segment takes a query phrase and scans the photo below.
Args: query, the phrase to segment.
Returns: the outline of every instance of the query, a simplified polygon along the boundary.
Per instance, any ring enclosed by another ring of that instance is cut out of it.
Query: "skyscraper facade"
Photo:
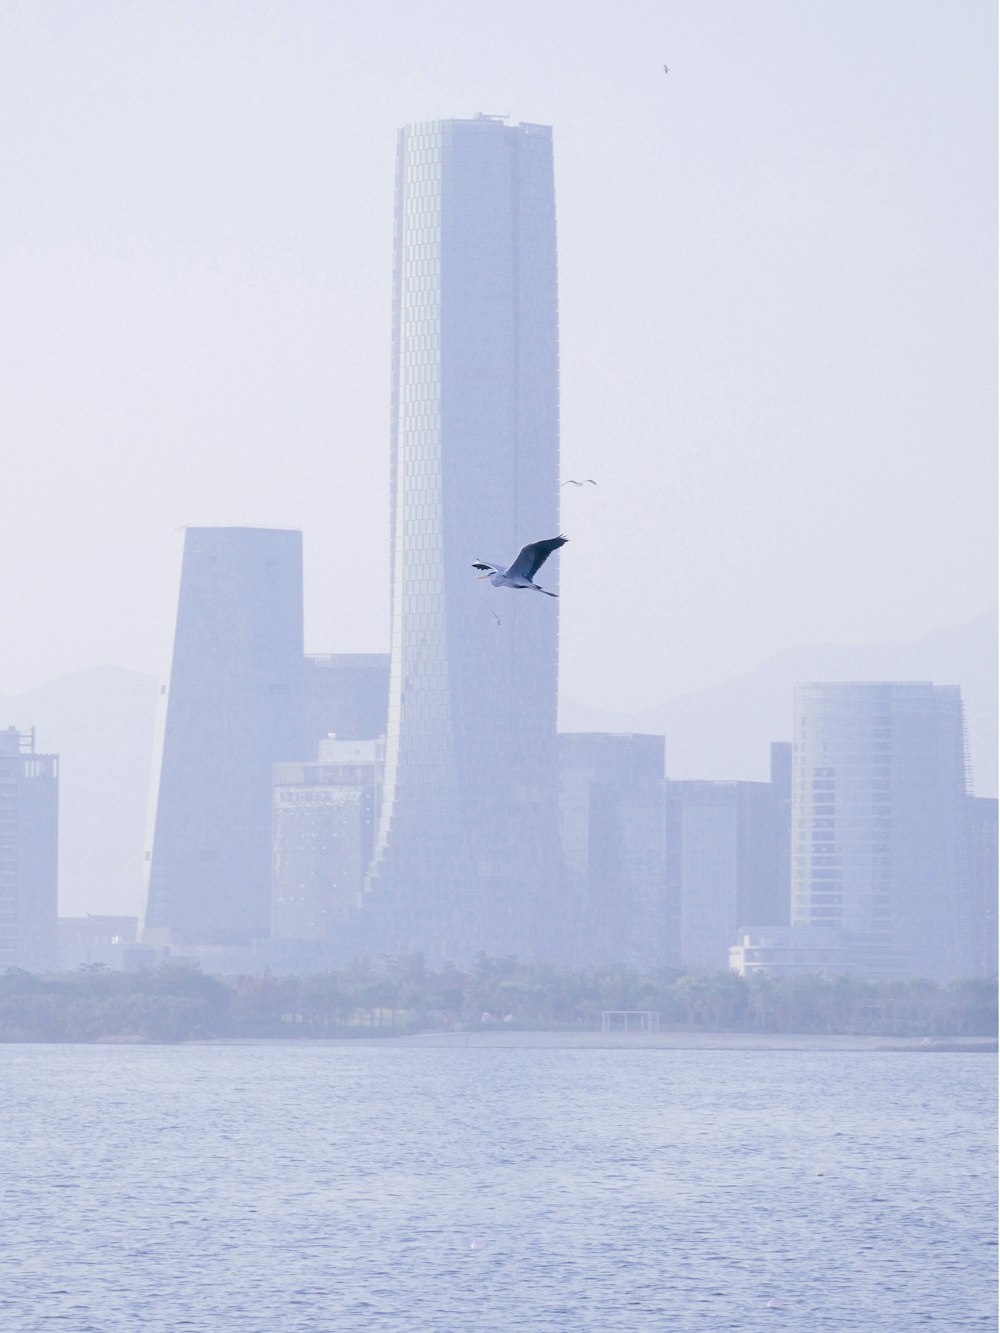
[[[23,732],[12,726],[0,732],[0,969],[15,967],[38,972],[56,965],[58,815],[58,756],[35,753],[34,729]]]
[[[303,755],[302,534],[295,531],[236,528],[190,528],[186,530],[172,667],[167,689],[153,839],[149,854],[143,938],[146,944],[243,944],[268,935],[270,924],[272,784],[274,764]]]
[[[844,933],[852,969],[872,975],[919,974],[946,979],[964,971],[963,941],[966,906],[966,766],[962,704],[958,688],[917,681],[804,684],[796,688],[793,752],[792,823],[792,926],[828,927]]]
[[[400,132],[397,157],[392,374],[392,605],[390,681],[385,784],[377,846],[366,894],[366,913],[395,948],[421,948],[429,957],[468,960],[477,952],[548,952],[540,937],[545,897],[559,868],[556,796],[557,601],[526,591],[499,590],[474,578],[470,563],[477,558],[508,565],[522,544],[558,533],[558,370],[555,216],[551,130],[481,116],[407,126]],[[545,587],[558,590],[558,556],[545,567]]]

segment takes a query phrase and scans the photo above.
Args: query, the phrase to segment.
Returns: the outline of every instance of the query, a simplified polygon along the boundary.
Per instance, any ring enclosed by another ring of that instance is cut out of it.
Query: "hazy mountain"
[[[994,609],[961,626],[939,630],[911,641],[848,646],[820,645],[785,650],[747,674],[707,690],[670,699],[650,711],[630,715],[601,712],[564,698],[560,703],[561,730],[637,731],[665,735],[668,776],[678,778],[766,780],[770,740],[791,739],[793,685],[811,681],[922,680],[961,686],[966,712],[973,789],[977,795],[997,795],[997,613]]]
[[[141,901],[144,841],[157,696],[156,678],[110,666],[97,666],[56,679],[17,697],[0,698],[0,727],[15,726],[23,731],[35,727],[36,751],[60,755],[60,915],[83,915],[86,911],[138,914]]]

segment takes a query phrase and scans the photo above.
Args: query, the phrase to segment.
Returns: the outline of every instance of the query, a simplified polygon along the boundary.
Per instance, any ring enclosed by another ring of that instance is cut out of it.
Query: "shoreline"
[[[220,1045],[316,1044],[335,1047],[453,1049],[622,1050],[707,1051],[900,1052],[997,1054],[998,1043],[996,1038],[934,1039],[878,1035],[697,1032],[624,1033],[537,1031],[476,1031],[432,1032],[397,1036],[321,1037],[282,1037],[208,1038],[185,1044]]]

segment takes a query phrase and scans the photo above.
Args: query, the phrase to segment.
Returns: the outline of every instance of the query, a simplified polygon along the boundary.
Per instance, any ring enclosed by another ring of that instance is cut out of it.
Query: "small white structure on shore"
[[[602,1011],[602,1033],[637,1031],[645,1033],[658,1033],[660,1025],[660,1013],[656,1011]]]

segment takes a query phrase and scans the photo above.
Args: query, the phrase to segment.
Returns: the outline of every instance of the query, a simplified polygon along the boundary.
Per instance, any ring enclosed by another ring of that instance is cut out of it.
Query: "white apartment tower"
[[[843,933],[853,969],[872,975],[897,973],[947,978],[963,971],[966,764],[962,705],[958,687],[919,682],[803,684],[796,689],[793,758],[792,823],[792,926],[828,927]]]

